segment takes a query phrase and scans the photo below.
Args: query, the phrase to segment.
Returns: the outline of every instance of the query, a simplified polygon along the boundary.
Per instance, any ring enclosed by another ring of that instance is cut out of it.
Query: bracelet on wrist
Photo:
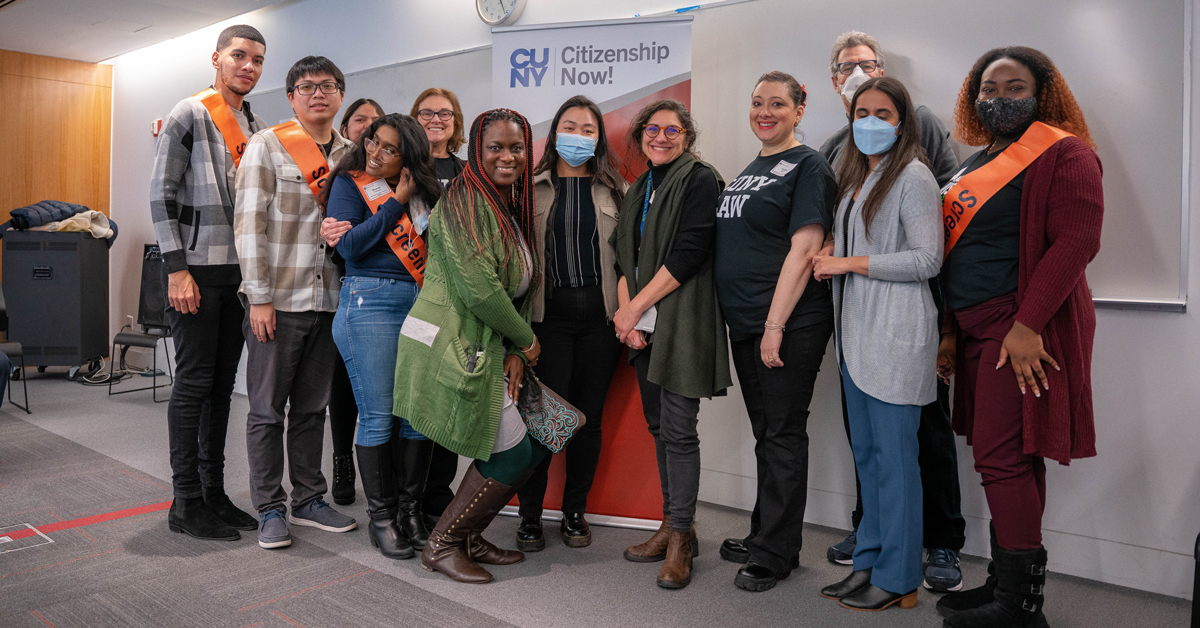
[[[764,326],[767,330],[776,329],[783,331],[785,326],[782,324],[775,323],[768,319],[767,319]]]
[[[523,353],[527,353],[533,349],[537,342],[535,338],[535,340],[529,347],[519,350]]]

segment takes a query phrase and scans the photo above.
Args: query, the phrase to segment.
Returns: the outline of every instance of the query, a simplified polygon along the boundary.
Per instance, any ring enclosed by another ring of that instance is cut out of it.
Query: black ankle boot
[[[253,531],[258,528],[258,519],[235,506],[228,497],[222,487],[204,487],[203,492],[203,500],[208,509],[226,524],[236,530]]]
[[[517,538],[517,546],[520,551],[525,552],[533,552],[542,551],[545,547],[545,542],[541,519],[537,517],[530,517],[522,516],[521,521],[516,534]]]
[[[406,559],[414,556],[414,549],[396,523],[398,497],[392,461],[392,443],[381,445],[368,447],[356,446],[357,453],[362,482],[367,502],[367,513],[369,517],[368,535],[373,546],[379,549],[384,556],[397,559]]]
[[[203,497],[187,498],[176,497],[173,502],[168,514],[168,526],[171,531],[185,534],[203,540],[235,541],[241,538],[240,533],[223,521],[206,506]]]
[[[331,492],[335,503],[339,505],[350,505],[356,500],[354,462],[352,453],[343,455],[334,455],[333,462],[333,484]]]
[[[1047,557],[1045,549],[1030,550],[1014,552],[997,547],[993,555],[997,583],[993,601],[975,609],[959,612],[945,619],[943,625],[948,628],[989,628],[1031,627],[1045,628],[1047,624],[1043,611],[1045,578]]]
[[[569,547],[578,548],[590,546],[592,540],[590,526],[584,517],[584,513],[575,513],[567,514],[565,512],[563,518],[560,524],[560,531],[564,544]]]
[[[982,586],[958,592],[947,593],[938,601],[936,608],[943,617],[948,617],[956,613],[979,608],[993,601],[997,583],[995,562],[993,558],[987,566],[988,577]],[[994,526],[990,526],[990,541],[992,556],[995,557],[998,550]]]
[[[429,530],[423,510],[424,495],[434,444],[432,440],[417,440],[400,438],[394,440],[394,459],[398,476],[399,498],[399,513],[396,521],[416,550],[423,549],[429,535]]]

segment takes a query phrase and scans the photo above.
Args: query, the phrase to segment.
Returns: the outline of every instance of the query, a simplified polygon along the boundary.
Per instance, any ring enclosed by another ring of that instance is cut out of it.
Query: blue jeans
[[[918,462],[919,446],[917,436],[921,415],[921,406],[891,404],[870,396],[854,384],[843,362],[842,371],[854,458],[860,479],[864,509],[853,557],[855,571],[872,568],[871,584],[890,593],[905,594],[917,589],[922,579],[923,522],[923,500],[921,476]]]
[[[360,446],[378,446],[391,440],[394,419],[399,419],[401,438],[427,440],[424,436],[412,428],[407,421],[392,415],[396,348],[402,324],[417,297],[419,289],[414,282],[382,278],[351,276],[343,278],[339,306],[333,321],[334,340],[346,366],[359,412],[359,424],[356,441]]]

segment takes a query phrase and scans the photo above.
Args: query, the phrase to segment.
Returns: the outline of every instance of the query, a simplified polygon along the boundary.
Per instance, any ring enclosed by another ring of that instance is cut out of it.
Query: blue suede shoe
[[[953,592],[962,590],[962,578],[959,553],[954,550],[937,548],[929,550],[927,554],[924,566],[924,577],[923,584],[926,589],[936,592]]]
[[[271,509],[260,514],[260,521],[258,529],[258,541],[261,548],[268,549],[276,549],[290,546],[292,542],[287,524],[284,518],[284,513],[282,509]]]
[[[358,526],[356,520],[335,510],[321,498],[316,498],[291,511],[288,520],[291,524],[312,527],[331,532],[347,532],[353,530]]]
[[[843,565],[853,565],[853,554],[856,546],[857,530],[855,529],[850,532],[844,540],[828,548],[827,553],[827,558],[831,563]]]

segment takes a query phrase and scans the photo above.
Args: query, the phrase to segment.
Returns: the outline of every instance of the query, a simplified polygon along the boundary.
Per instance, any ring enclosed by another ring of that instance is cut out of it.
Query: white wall
[[[1049,469],[1049,503],[1044,523],[1052,570],[1177,596],[1190,597],[1193,541],[1200,528],[1200,457],[1200,429],[1195,427],[1200,388],[1195,384],[1200,343],[1200,313],[1184,314],[1099,310],[1093,373],[1100,457]],[[490,32],[476,17],[470,0],[436,3],[387,0],[297,0],[266,8],[192,34],[114,59],[112,215],[121,225],[122,236],[112,250],[111,318],[115,327],[136,311],[141,244],[155,239],[148,215],[148,187],[155,142],[146,129],[148,121],[165,116],[175,102],[207,86],[214,76],[208,60],[218,31],[230,23],[250,23],[262,30],[269,45],[260,91],[280,87],[289,64],[305,54],[326,54],[348,72],[490,43]],[[811,457],[808,521],[846,528],[855,484],[842,428],[833,365],[827,355],[810,419]],[[702,499],[745,508],[752,506],[754,469],[753,442],[736,388],[730,396],[701,405]],[[614,0],[602,4],[530,1],[521,24],[616,18],[671,9],[682,2]],[[964,511],[968,518],[968,553],[985,554],[987,510],[969,454],[959,439]],[[701,129],[743,118],[742,111],[720,111],[715,103],[695,103]],[[1192,295],[1200,269],[1200,245],[1193,244],[1191,254]],[[1192,125],[1200,126],[1200,98],[1193,97]],[[1192,243],[1200,243],[1200,229],[1192,219]],[[755,10],[755,2],[721,11]],[[1192,165],[1191,180],[1200,180],[1200,165]],[[856,15],[847,18],[847,29],[860,24]],[[1193,154],[1200,155],[1200,139],[1192,139]],[[1174,77],[1162,77],[1167,90]]]

